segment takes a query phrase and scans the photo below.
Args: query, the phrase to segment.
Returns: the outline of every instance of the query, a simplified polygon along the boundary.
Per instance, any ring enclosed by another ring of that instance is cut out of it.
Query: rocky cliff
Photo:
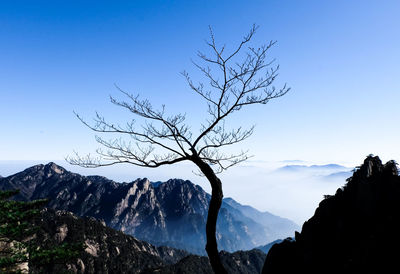
[[[234,253],[220,252],[221,261],[228,273],[233,274],[253,274],[260,273],[266,256],[266,254],[256,249],[248,251],[238,251]],[[149,273],[172,274],[176,273],[185,274],[213,274],[211,266],[207,257],[204,257],[195,255],[191,255],[184,258],[175,264],[167,265],[146,270],[144,273]]]
[[[268,253],[262,273],[388,273],[395,273],[399,271],[398,259],[400,255],[400,239],[398,235],[400,220],[400,179],[395,161],[391,161],[383,165],[378,157],[368,156],[361,167],[356,169],[353,175],[344,187],[337,190],[335,195],[326,197],[319,205],[312,218],[305,222],[300,233],[296,233],[295,240],[289,239],[273,246]]]
[[[166,247],[156,247],[119,231],[110,228],[93,218],[80,218],[67,211],[55,211],[51,209],[44,209],[41,213],[41,217],[35,221],[39,228],[35,235],[37,247],[55,246],[63,244],[84,243],[84,248],[77,257],[63,263],[54,263],[38,267],[33,264],[29,266],[30,273],[82,273],[92,274],[113,273],[117,274],[128,273],[180,273],[185,274],[202,273],[213,274],[212,270],[207,257],[192,255],[184,251]],[[266,255],[257,249],[252,251],[241,251],[233,253],[221,252],[222,261],[229,273],[260,273]]]
[[[65,264],[51,264],[44,267],[38,268],[34,265],[30,265],[30,273],[64,273],[67,271],[74,273],[139,273],[145,269],[165,266],[176,263],[183,258],[189,255],[186,251],[165,247],[156,247],[145,242],[137,240],[133,237],[105,226],[100,222],[92,218],[80,218],[69,212],[63,211],[56,211],[49,209],[44,209],[35,224],[40,228],[36,233],[36,242],[38,246],[54,246],[63,244],[82,243],[85,245],[83,251],[74,259]]]
[[[72,173],[53,163],[34,166],[14,175],[0,179],[0,190],[20,189],[20,193],[16,198],[20,200],[28,200],[44,198],[49,198],[48,207],[58,210],[70,211],[79,216],[89,216],[103,221],[106,225],[156,245],[165,245],[187,250],[193,253],[204,254],[205,238],[205,224],[210,196],[202,188],[187,181],[175,179],[164,182],[151,183],[148,179],[139,179],[130,183],[118,183],[101,176],[82,176],[78,174]],[[291,236],[297,226],[292,222],[266,212],[262,213],[248,206],[243,206],[231,199],[224,199],[217,226],[219,248],[228,251],[244,250],[253,248],[279,238]]]

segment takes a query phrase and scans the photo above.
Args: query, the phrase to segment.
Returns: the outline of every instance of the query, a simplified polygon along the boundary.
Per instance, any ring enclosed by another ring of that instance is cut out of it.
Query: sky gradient
[[[190,61],[195,58],[197,50],[208,51],[204,41],[208,37],[208,25],[213,27],[218,45],[235,46],[254,23],[260,26],[253,41],[255,46],[278,40],[270,52],[270,59],[276,58],[281,67],[277,86],[287,83],[291,88],[290,93],[265,105],[247,109],[235,117],[235,122],[242,125],[256,124],[255,134],[237,148],[248,148],[255,161],[278,161],[299,159],[314,163],[339,163],[348,166],[360,165],[367,154],[379,155],[385,161],[392,159],[400,161],[400,137],[399,116],[400,94],[400,36],[400,1],[275,1],[111,1],[0,1],[0,160],[60,160],[75,150],[83,153],[93,151],[96,147],[93,134],[76,119],[73,110],[89,120],[97,110],[107,117],[123,120],[127,113],[109,104],[109,94],[119,96],[114,84],[131,93],[136,93],[151,100],[155,106],[165,104],[171,113],[185,112],[192,124],[197,125],[202,121],[205,105],[189,89],[180,73],[186,69],[195,79],[198,74]]]
[[[78,1],[2,1],[0,5],[0,84],[1,104],[0,113],[2,128],[0,152],[1,160],[40,159],[61,159],[72,150],[91,150],[93,142],[92,134],[77,121],[72,112],[76,111],[89,119],[96,110],[111,115],[127,114],[110,105],[108,96],[117,94],[114,83],[126,90],[149,98],[155,105],[166,104],[169,110],[188,113],[194,124],[200,122],[192,112],[202,111],[204,107],[189,89],[180,73],[184,69],[196,76],[191,60],[196,58],[197,50],[207,50],[203,40],[208,38],[208,24],[214,28],[217,40],[220,44],[235,45],[254,23],[261,26],[254,40],[254,46],[273,40],[279,41],[269,54],[282,66],[277,84],[286,82],[292,89],[289,94],[264,106],[256,107],[240,114],[237,121],[243,124],[256,123],[257,129],[250,143],[244,145],[257,154],[256,158],[269,160],[299,159],[319,161],[344,161],[359,162],[366,154],[373,153],[386,158],[399,158],[400,150],[398,143],[400,135],[399,122],[400,82],[399,77],[400,49],[400,24],[397,16],[400,9],[398,1],[239,1],[116,1],[112,4],[99,1],[89,1],[83,4]]]

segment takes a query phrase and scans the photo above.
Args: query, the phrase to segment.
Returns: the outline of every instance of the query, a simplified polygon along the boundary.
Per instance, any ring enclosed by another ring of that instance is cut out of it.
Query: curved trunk
[[[209,206],[206,227],[206,234],[207,242],[205,248],[209,258],[213,271],[218,274],[228,274],[221,262],[218,250],[216,238],[216,228],[218,213],[220,209],[222,202],[223,197],[222,184],[220,180],[209,165],[203,161],[195,154],[192,161],[197,165],[208,180],[210,182],[212,190],[211,198]]]

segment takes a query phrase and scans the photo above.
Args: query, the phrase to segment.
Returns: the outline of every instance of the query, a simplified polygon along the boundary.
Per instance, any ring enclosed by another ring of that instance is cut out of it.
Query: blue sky
[[[260,26],[252,45],[260,45],[276,39],[278,44],[270,51],[270,58],[276,58],[281,67],[277,86],[287,82],[291,89],[290,93],[268,104],[245,110],[234,118],[236,124],[247,125],[256,124],[255,134],[238,148],[248,148],[254,157],[247,165],[258,169],[242,167],[224,175],[237,187],[224,186],[227,194],[239,200],[301,221],[308,216],[327,189],[323,187],[315,193],[306,213],[298,213],[307,195],[298,198],[297,204],[290,204],[303,184],[297,184],[297,188],[285,181],[284,187],[265,182],[270,186],[265,194],[258,189],[259,197],[244,194],[246,189],[237,178],[261,181],[266,177],[261,168],[269,163],[287,160],[303,160],[309,163],[339,163],[351,167],[361,164],[366,155],[372,153],[380,156],[385,161],[392,159],[400,161],[399,103],[400,99],[400,36],[400,1],[275,1],[0,1],[0,159],[2,163],[23,160],[42,162],[62,159],[74,150],[84,153],[93,151],[96,147],[93,134],[79,122],[73,114],[74,110],[89,120],[96,110],[111,118],[124,121],[127,113],[109,104],[109,94],[119,96],[114,83],[123,89],[149,99],[156,105],[165,104],[171,113],[180,112],[186,113],[194,128],[202,121],[205,105],[188,88],[180,72],[187,70],[194,78],[198,75],[190,60],[196,58],[197,50],[207,51],[204,40],[208,38],[208,25],[212,25],[218,44],[236,45],[254,23]],[[148,177],[154,181],[174,177],[182,177],[178,168],[169,168],[159,171],[136,169],[129,171],[121,167],[130,177]],[[266,197],[281,197],[280,201],[290,201],[280,212],[278,203],[264,202]],[[105,169],[89,172],[106,174]],[[1,169],[0,175],[8,175],[6,169]]]
[[[73,115],[73,109],[89,119],[97,109],[110,117],[122,117],[127,114],[110,105],[107,96],[118,94],[114,82],[126,90],[149,98],[155,105],[166,104],[170,111],[186,112],[194,125],[200,122],[198,113],[204,111],[204,106],[189,90],[180,72],[185,69],[197,76],[190,60],[195,58],[197,50],[207,50],[204,41],[208,36],[208,25],[213,26],[219,44],[235,45],[254,23],[260,26],[254,41],[254,46],[273,40],[279,41],[269,54],[282,66],[277,85],[287,82],[292,89],[286,96],[266,105],[247,110],[234,119],[242,124],[257,124],[256,131],[249,142],[243,144],[257,160],[273,160],[300,159],[319,162],[339,162],[357,164],[369,153],[380,155],[386,160],[393,158],[399,160],[400,152],[398,141],[400,136],[399,123],[400,82],[399,77],[400,49],[400,23],[398,16],[400,5],[397,1],[107,1],[1,1],[0,6],[0,121],[2,125],[0,148],[0,160],[39,160],[62,159],[73,150],[86,152],[95,148],[93,134],[81,125]]]

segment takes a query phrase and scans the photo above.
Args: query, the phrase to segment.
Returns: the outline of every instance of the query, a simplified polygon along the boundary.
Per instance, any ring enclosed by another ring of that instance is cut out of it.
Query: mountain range
[[[336,164],[314,165],[304,165],[292,164],[290,165],[286,165],[275,170],[274,173],[299,175],[297,174],[306,174],[314,176],[324,176],[322,177],[331,176],[337,176],[342,177],[339,175],[347,176],[347,175],[351,176],[351,168]]]
[[[155,246],[106,226],[112,220],[129,230],[129,214],[146,208],[149,217],[156,221],[163,220],[163,226],[158,226],[151,223],[150,228],[159,229],[164,228],[168,236],[169,219],[167,214],[176,214],[176,222],[185,215],[182,226],[193,227],[191,222],[202,207],[201,201],[209,199],[209,195],[190,182],[176,179],[165,182],[152,183],[145,179],[140,179],[133,182],[120,184],[99,176],[83,176],[69,172],[57,165],[51,164],[35,166],[17,174],[0,179],[0,190],[19,187],[21,191],[16,199],[31,200],[37,196],[50,198],[49,204],[68,207],[72,209],[79,204],[88,210],[80,209],[86,212],[95,212],[98,216],[79,217],[70,212],[46,208],[41,213],[41,217],[36,220],[39,227],[33,238],[39,246],[57,245],[67,243],[84,243],[84,248],[79,255],[67,263],[47,265],[45,270],[29,265],[29,273],[59,273],[66,271],[77,273],[183,273],[212,273],[207,257],[190,254],[186,251],[164,246]],[[267,273],[265,274],[302,272],[309,273],[395,273],[398,268],[398,262],[400,241],[397,235],[400,222],[400,178],[397,164],[392,160],[383,165],[379,158],[371,155],[354,172],[345,185],[337,190],[335,195],[326,195],[317,208],[313,217],[304,223],[300,233],[295,231],[295,237],[275,241],[248,251],[220,252],[221,261],[229,273]],[[267,220],[278,218],[268,213],[262,213],[249,206],[242,205],[228,197],[223,204],[218,239],[240,235],[242,223],[247,230],[245,236],[257,241],[255,234],[259,226],[270,225],[275,228],[280,226]],[[106,218],[99,218],[101,212],[108,205],[113,207],[109,210],[117,215]],[[149,220],[142,215],[138,227],[143,225]],[[111,197],[113,192],[119,195],[116,203]],[[154,215],[153,208],[158,208],[161,213]],[[161,216],[165,217],[159,220],[153,216]],[[231,230],[233,225],[237,225],[236,230]],[[163,188],[162,194],[156,191]],[[168,200],[169,196],[177,201]],[[122,217],[126,222],[118,221]],[[219,243],[231,243],[225,240]],[[40,196],[43,191],[46,195]],[[95,201],[92,196],[98,197]],[[186,203],[182,202],[184,196]]]
[[[44,198],[49,199],[48,207],[57,210],[63,210],[71,212],[79,216],[93,217],[101,221],[108,226],[145,241],[158,246],[164,245],[186,250],[196,254],[204,255],[205,237],[205,224],[210,196],[201,187],[184,180],[172,179],[165,182],[156,182],[152,183],[146,179],[138,179],[129,183],[118,183],[101,176],[83,176],[68,171],[54,163],[43,165],[36,165],[16,174],[0,179],[0,190],[19,189],[20,192],[15,199],[26,201]],[[266,212],[261,212],[249,206],[242,205],[227,197],[223,202],[219,215],[217,227],[217,237],[219,248],[230,252],[238,250],[247,250],[280,239],[293,235],[298,226],[291,221]]]

